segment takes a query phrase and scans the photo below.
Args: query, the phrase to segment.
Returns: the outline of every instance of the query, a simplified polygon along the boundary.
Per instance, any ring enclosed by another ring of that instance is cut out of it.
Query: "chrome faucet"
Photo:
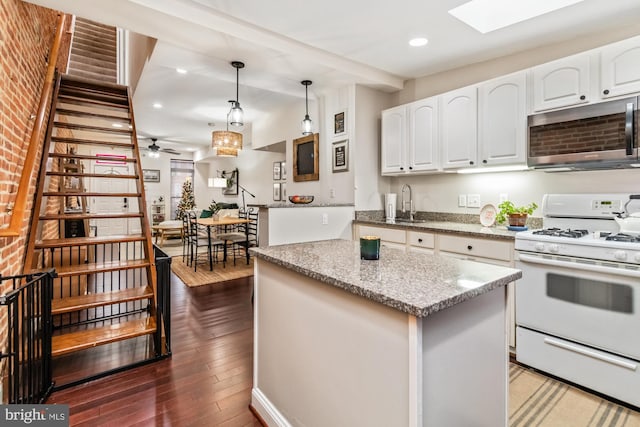
[[[406,212],[406,208],[405,193],[405,189],[408,189],[409,193],[409,202],[408,200],[409,208],[409,220],[412,221],[414,220],[414,215],[415,213],[414,206],[412,198],[412,191],[411,187],[407,184],[404,184],[401,190],[402,196],[401,212],[404,213]]]

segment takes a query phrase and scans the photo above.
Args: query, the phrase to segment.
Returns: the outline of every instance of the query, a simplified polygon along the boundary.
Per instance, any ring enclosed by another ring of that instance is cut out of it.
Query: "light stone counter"
[[[380,260],[376,261],[360,260],[359,241],[335,240],[322,241],[251,249],[255,256],[355,294],[418,317],[424,317],[505,285],[522,277],[521,271],[515,269],[453,258],[407,252],[385,247],[381,248]]]

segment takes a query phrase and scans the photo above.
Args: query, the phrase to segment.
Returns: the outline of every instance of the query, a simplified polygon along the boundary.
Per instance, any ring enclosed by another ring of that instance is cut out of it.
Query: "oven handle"
[[[520,261],[525,262],[565,268],[574,268],[583,271],[591,271],[601,273],[606,273],[619,276],[626,276],[634,278],[640,278],[640,271],[609,267],[598,265],[590,264],[576,263],[547,259],[520,253],[519,258]]]
[[[637,369],[637,364],[632,363],[619,360],[609,356],[604,355],[588,349],[571,345],[567,343],[558,341],[551,338],[544,338],[544,343],[558,347],[567,350],[602,361],[611,364],[627,369],[634,371]]]

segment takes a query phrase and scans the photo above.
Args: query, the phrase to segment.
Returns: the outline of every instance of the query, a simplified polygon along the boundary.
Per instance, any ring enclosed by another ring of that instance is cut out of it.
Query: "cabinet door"
[[[533,90],[533,111],[539,111],[575,105],[589,102],[590,98],[589,87],[590,82],[589,71],[590,58],[588,54],[580,54],[532,68]]]
[[[526,164],[526,131],[527,127],[526,118],[526,74],[522,72],[490,81],[481,85],[479,91],[479,128],[478,149],[480,165],[485,165]]]
[[[602,49],[600,59],[601,72],[600,79],[601,97],[606,98],[635,93],[640,92],[640,37],[634,38],[610,45]]]
[[[381,174],[396,174],[405,172],[405,153],[404,153],[406,141],[406,106],[402,105],[382,112],[381,165]]]
[[[475,87],[468,87],[443,94],[441,98],[442,168],[458,168],[474,166],[477,161],[477,92]]]
[[[408,106],[409,125],[408,146],[408,166],[410,172],[423,171],[431,171],[439,169],[438,148],[438,103],[436,97],[433,97],[415,102]]]

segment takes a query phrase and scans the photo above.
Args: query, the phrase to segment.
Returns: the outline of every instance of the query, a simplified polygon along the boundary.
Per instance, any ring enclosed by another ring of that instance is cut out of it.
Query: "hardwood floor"
[[[46,403],[68,404],[70,408],[70,426],[79,426],[261,426],[248,408],[252,384],[253,342],[253,316],[251,300],[253,278],[245,278],[214,285],[188,288],[172,273],[172,357],[168,359],[53,393]],[[82,370],[83,358],[76,358],[73,364],[57,367],[56,372],[62,378],[74,371]],[[91,358],[87,358],[86,364],[92,364]]]

